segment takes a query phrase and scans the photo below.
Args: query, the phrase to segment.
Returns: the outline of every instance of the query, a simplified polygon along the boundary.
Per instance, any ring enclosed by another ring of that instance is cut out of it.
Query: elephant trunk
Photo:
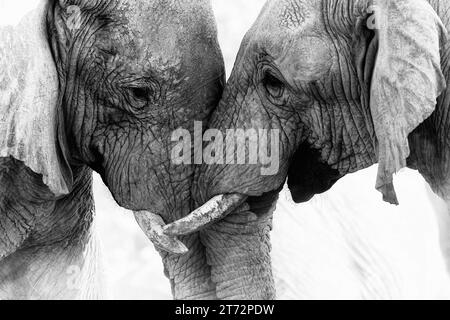
[[[250,105],[241,106],[239,114],[230,112],[246,96],[245,88],[236,87],[226,90],[218,107],[213,114],[208,124],[208,128],[221,132],[223,137],[228,137],[222,145],[218,142],[215,154],[230,155],[230,151],[237,153],[241,150],[245,150],[245,155],[235,154],[234,161],[211,163],[205,163],[197,168],[191,193],[196,210],[190,214],[164,228],[164,234],[174,237],[193,233],[198,234],[205,249],[206,262],[210,269],[211,280],[214,284],[217,298],[229,300],[234,299],[270,300],[275,298],[275,287],[272,271],[270,233],[272,227],[273,207],[277,200],[280,187],[284,182],[288,167],[284,167],[272,177],[260,174],[265,165],[260,161],[252,162],[249,150],[253,150],[253,139],[239,136],[241,131],[251,134],[252,129],[263,135],[259,129],[267,128],[267,134],[270,128],[262,124],[269,123],[268,114],[264,113],[249,125],[244,125],[254,114]],[[278,148],[271,145],[271,154],[275,159],[279,152]],[[231,79],[231,88],[233,81],[244,78],[235,74]],[[258,149],[261,153],[263,143],[258,139]],[[212,147],[210,143],[205,148]],[[221,141],[219,137],[215,142]]]
[[[213,300],[217,299],[214,283],[211,280],[211,270],[206,261],[205,248],[201,243],[198,234],[179,238],[186,245],[189,250],[187,254],[180,256],[170,254],[164,251],[160,251],[164,266],[165,274],[169,280],[172,288],[172,293],[175,300]]]
[[[259,300],[274,299],[275,294],[270,255],[271,250],[270,239],[270,233],[272,226],[272,214],[278,193],[274,192],[260,197],[247,197],[239,194],[223,195],[215,197],[185,218],[181,219],[166,227],[164,237],[180,236],[179,240],[186,244],[189,249],[188,253],[178,257],[173,255],[163,254],[167,275],[171,280],[174,297],[178,299],[250,299]],[[189,275],[185,272],[180,270],[190,271]]]
[[[255,300],[270,300],[275,298],[275,289],[270,254],[271,250],[270,235],[272,224],[272,214],[268,215],[255,222],[242,224],[226,219],[201,232],[201,240],[206,248],[207,263],[211,268],[211,277],[216,286],[216,294],[219,299],[230,300],[246,299]]]
[[[189,253],[165,265],[172,266],[177,266],[180,260],[182,264],[189,260],[195,267],[190,269],[198,272],[197,277],[186,282],[190,286],[184,287],[186,277],[182,272],[180,277],[174,279],[172,275],[180,275],[176,270],[166,270],[169,278],[173,280],[174,296],[179,299],[198,297],[211,298],[213,294],[220,299],[249,299],[260,300],[274,299],[275,293],[270,254],[271,250],[270,237],[270,232],[272,228],[272,216],[278,192],[274,192],[258,197],[247,197],[239,194],[221,195],[213,198],[188,216],[165,227],[165,237],[185,236],[179,239],[184,242],[193,239],[198,246],[189,245],[190,249]],[[203,256],[206,252],[206,263],[202,263],[202,259],[192,260]],[[198,234],[199,230],[201,245],[197,241]],[[212,282],[207,281],[208,273],[211,277]]]

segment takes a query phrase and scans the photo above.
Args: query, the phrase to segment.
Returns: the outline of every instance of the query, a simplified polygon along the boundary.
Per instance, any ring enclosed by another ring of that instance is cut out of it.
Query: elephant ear
[[[446,87],[446,83],[441,68],[440,52],[441,44],[446,38],[447,32],[435,11],[426,0],[375,0],[376,6],[376,11],[375,15],[378,26],[376,30],[379,46],[371,84],[371,108],[379,149],[379,168],[376,187],[383,195],[384,200],[393,204],[399,204],[393,185],[393,175],[406,166],[406,160],[409,156],[410,152],[407,136],[434,112],[436,105],[436,100]]]
[[[0,157],[12,157],[22,162],[34,172],[41,175],[44,182],[57,198],[70,192],[72,184],[72,174],[66,159],[63,140],[62,125],[59,121],[58,101],[59,82],[55,64],[51,52],[48,39],[46,24],[46,15],[48,7],[53,1],[41,0],[30,0],[20,6],[14,5],[12,1],[7,0],[2,3],[3,9],[0,15]],[[19,8],[22,12],[11,8]]]

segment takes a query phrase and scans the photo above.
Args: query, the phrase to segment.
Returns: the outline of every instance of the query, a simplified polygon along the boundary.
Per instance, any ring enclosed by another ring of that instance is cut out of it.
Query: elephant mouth
[[[176,221],[171,224],[166,225],[163,219],[160,215],[147,211],[135,211],[134,214],[137,222],[146,235],[158,249],[176,255],[185,255],[189,250],[177,237],[193,234],[200,231],[230,215],[232,212],[243,212],[247,211],[246,201],[249,197],[242,194],[223,194],[214,197],[202,206],[194,211],[184,218]]]
[[[223,194],[214,197],[202,206],[195,210],[187,216],[170,224],[166,225],[161,216],[147,211],[138,211],[134,212],[136,220],[141,228],[147,236],[157,248],[166,252],[176,255],[185,255],[190,250],[177,238],[199,232],[220,221],[226,219],[232,223],[242,224],[251,223],[263,218],[270,214],[274,211],[277,200],[282,187],[277,189],[259,196],[250,196],[238,193],[230,194]]]
[[[199,232],[214,224],[224,220],[231,223],[241,224],[252,223],[264,218],[273,213],[280,193],[284,186],[284,182],[270,191],[258,195],[253,194],[231,193],[217,195],[213,197],[203,205],[195,210],[185,217],[170,224],[166,225],[161,217],[147,212],[139,212],[135,213],[138,223],[156,247],[167,252],[178,255],[182,255],[188,252],[187,247],[177,238]],[[305,144],[299,148],[290,164],[287,181],[294,202],[300,203],[309,201],[314,195],[326,192],[343,176],[337,171],[320,161],[320,152]]]
[[[299,147],[294,155],[289,168],[287,184],[291,192],[292,198],[295,203],[302,203],[307,202],[312,199],[315,195],[324,193],[331,189],[336,182],[341,179],[343,175],[338,171],[321,159],[321,151],[313,148],[307,143],[302,143]]]
[[[214,224],[224,220],[228,222],[240,224],[251,223],[265,218],[273,212],[280,193],[284,186],[284,182],[270,191],[260,194],[249,194],[235,193],[221,194],[213,197],[202,206],[195,210],[185,217],[166,226],[160,218],[157,227],[157,232],[153,231],[151,238],[156,246],[165,251],[175,254],[184,254],[188,250],[177,238],[199,232]],[[340,173],[320,161],[320,152],[305,144],[299,148],[291,162],[288,174],[288,185],[291,191],[292,199],[297,203],[308,202],[314,195],[326,192],[342,177]]]
[[[238,193],[222,194],[214,197],[187,216],[170,224],[165,226],[159,222],[159,231],[153,241],[160,249],[175,254],[186,254],[187,248],[176,238],[199,232],[216,223],[225,219],[229,222],[239,224],[245,224],[254,222],[267,217],[273,212],[283,185],[275,189],[258,196],[246,195]],[[148,219],[143,220],[148,221]]]

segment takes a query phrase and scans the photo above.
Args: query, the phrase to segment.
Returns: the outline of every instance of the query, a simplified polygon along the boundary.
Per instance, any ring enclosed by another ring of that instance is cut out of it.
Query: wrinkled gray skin
[[[96,249],[91,235],[94,207],[92,195],[92,170],[99,172],[119,205],[130,210],[148,210],[162,216],[167,223],[175,220],[192,211],[191,191],[194,169],[189,166],[173,166],[170,161],[171,134],[177,127],[191,128],[194,120],[204,121],[217,104],[222,93],[224,72],[223,60],[217,41],[215,22],[209,1],[189,0],[182,1],[162,0],[140,1],[116,0],[106,1],[49,1],[42,23],[47,30],[49,46],[58,75],[60,89],[56,114],[58,118],[51,121],[58,135],[57,150],[61,171],[68,190],[57,195],[43,181],[42,177],[23,164],[31,159],[20,161],[11,157],[0,158],[0,299],[57,298],[97,298],[96,280],[93,276],[98,270]],[[196,235],[182,238],[191,251],[182,257],[162,253],[166,273],[170,280],[175,298],[215,298],[215,288],[212,284],[203,246]],[[75,27],[68,10],[69,4],[81,8],[80,25]],[[25,44],[30,39],[26,33],[31,31],[25,28],[19,31]],[[20,156],[27,157],[23,150],[28,145],[16,147]],[[13,150],[15,136],[11,136],[7,146]],[[8,88],[8,77],[3,84],[0,77],[0,89]],[[42,138],[36,135],[29,143],[40,143]],[[29,16],[16,28],[29,23]],[[57,155],[46,155],[45,160]],[[16,52],[17,57],[26,53]]]
[[[378,189],[384,193],[385,200],[395,203],[396,199],[389,181],[390,175],[405,165],[419,170],[439,195],[449,199],[448,167],[450,155],[448,136],[450,91],[446,90],[436,99],[450,80],[448,57],[450,52],[440,20],[450,30],[450,7],[447,1],[429,1],[430,5],[424,0],[392,1],[390,29],[378,32],[368,27],[371,14],[369,6],[373,1],[353,0],[270,0],[243,41],[235,66],[220,103],[209,123],[210,128],[227,129],[272,128],[281,130],[280,151],[280,172],[273,176],[261,176],[259,165],[225,165],[203,166],[198,169],[194,194],[198,205],[219,194],[239,193],[249,196],[250,211],[259,214],[260,220],[246,225],[234,222],[233,215],[200,232],[212,270],[212,279],[217,285],[219,298],[245,298],[270,299],[275,297],[270,256],[270,231],[272,223],[272,206],[281,187],[287,178],[294,200],[298,202],[309,201],[315,194],[326,192],[340,177],[380,162],[380,170]],[[390,36],[397,46],[393,46],[386,34]],[[406,150],[408,136],[410,150]]]

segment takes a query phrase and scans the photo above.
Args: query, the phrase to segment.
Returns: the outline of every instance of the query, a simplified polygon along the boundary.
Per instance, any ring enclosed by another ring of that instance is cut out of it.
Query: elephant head
[[[208,127],[218,129],[224,137],[228,129],[258,130],[267,136],[270,130],[274,135],[260,141],[259,149],[265,151],[268,140],[273,141],[272,158],[279,161],[279,170],[271,174],[263,174],[264,162],[250,163],[248,154],[245,163],[236,164],[237,148],[232,147],[234,154],[228,158],[230,144],[226,142],[223,152],[227,157],[212,164],[199,166],[193,192],[199,205],[206,204],[184,219],[166,227],[166,234],[182,235],[200,231],[200,236],[207,249],[208,260],[212,267],[212,278],[218,287],[218,296],[224,298],[273,298],[275,294],[270,263],[270,233],[273,205],[286,179],[294,200],[298,202],[307,201],[316,194],[326,192],[339,178],[379,162],[377,186],[389,203],[397,203],[392,181],[392,175],[405,166],[411,150],[407,140],[413,131],[435,111],[437,100],[447,85],[441,62],[447,31],[443,24],[448,5],[441,1],[410,0],[345,0],[341,1],[273,0],[267,2],[258,19],[244,39],[234,68],[221,101],[211,118]],[[252,150],[254,142],[249,139],[244,146],[246,151]],[[210,149],[222,153],[214,142],[209,142]]]
[[[184,253],[188,250],[183,244],[161,233],[162,224],[181,218],[191,211],[191,189],[194,173],[194,166],[175,166],[170,162],[171,132],[181,126],[189,127],[193,120],[205,121],[218,103],[222,93],[224,82],[224,68],[222,55],[218,45],[215,22],[209,1],[197,0],[174,1],[168,0],[135,1],[119,0],[106,1],[68,0],[35,0],[31,5],[29,14],[16,25],[2,26],[0,36],[0,157],[16,159],[41,177],[51,199],[65,199],[72,194],[72,201],[77,202],[76,194],[89,189],[89,185],[75,185],[80,168],[90,168],[98,172],[120,206],[134,211],[139,224],[156,246],[176,254]],[[176,299],[214,296],[205,256],[197,236],[188,236],[183,241],[191,251],[182,258],[162,252],[166,272],[171,281]]]

